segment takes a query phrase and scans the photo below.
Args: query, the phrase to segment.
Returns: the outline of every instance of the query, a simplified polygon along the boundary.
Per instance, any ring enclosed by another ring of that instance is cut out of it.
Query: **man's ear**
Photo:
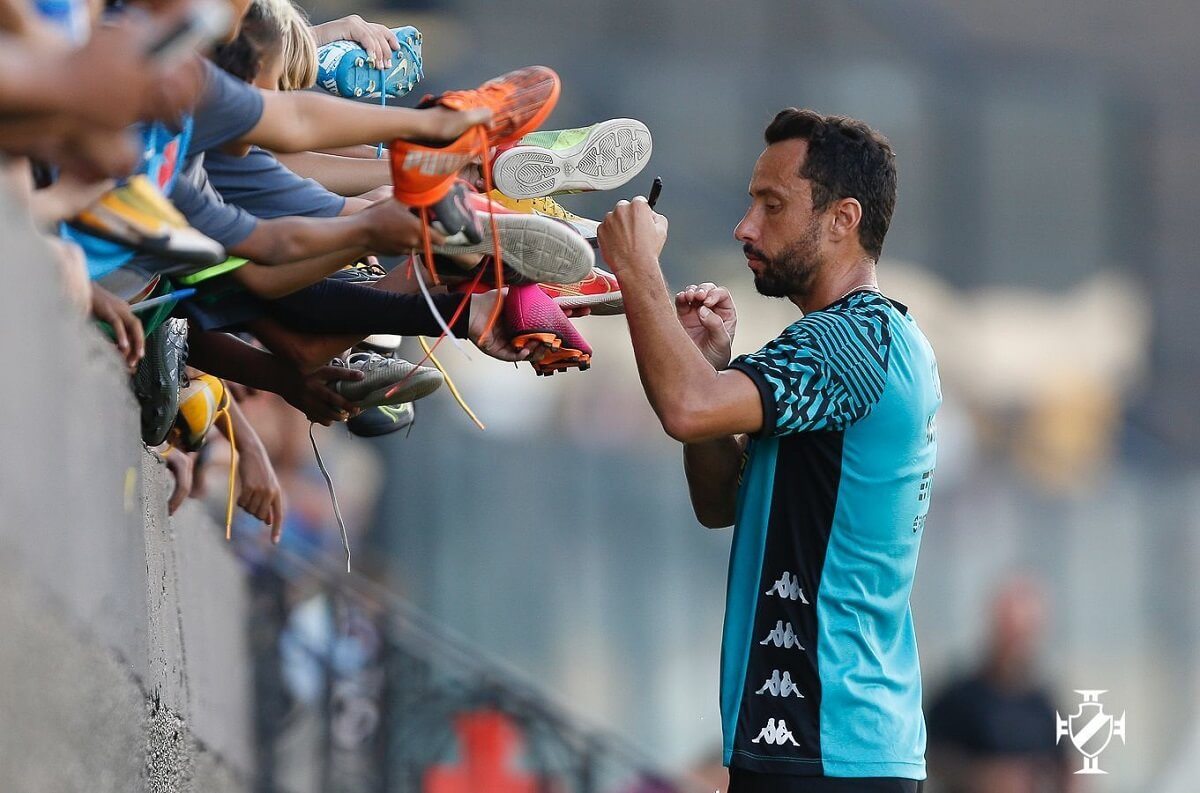
[[[838,243],[852,235],[857,236],[858,228],[862,218],[862,207],[856,198],[843,198],[834,202],[830,208],[829,213],[831,219],[829,233],[831,242]]]

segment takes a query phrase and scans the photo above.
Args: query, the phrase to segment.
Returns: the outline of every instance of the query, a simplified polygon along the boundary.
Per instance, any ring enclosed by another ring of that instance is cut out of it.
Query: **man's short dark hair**
[[[894,151],[886,138],[863,122],[843,116],[824,115],[808,109],[786,108],[778,113],[766,129],[764,136],[768,145],[791,139],[807,140],[807,155],[797,175],[811,181],[814,210],[821,211],[833,201],[845,198],[856,198],[863,208],[859,230],[860,243],[867,253],[878,261],[895,206],[897,187],[897,176]]]

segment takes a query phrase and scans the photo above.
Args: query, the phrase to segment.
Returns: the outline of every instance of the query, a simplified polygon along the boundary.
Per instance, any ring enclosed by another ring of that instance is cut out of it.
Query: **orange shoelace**
[[[471,287],[465,294],[448,322],[444,322],[432,302],[419,273],[415,274],[432,312],[442,328],[442,332],[418,363],[418,367],[429,361],[433,353],[447,336],[454,338],[451,328],[458,320],[469,304],[476,288],[481,283],[484,272],[482,266],[471,283]],[[504,289],[503,264],[503,254],[493,204],[488,201],[489,226],[492,235],[495,283],[495,290],[499,292]],[[434,257],[429,229],[430,218],[427,205],[417,208],[422,224],[423,263],[435,285],[440,285],[434,262]],[[493,188],[488,132],[486,126],[481,124],[473,128],[478,140],[478,149],[475,153],[480,157],[486,194],[490,193]],[[498,298],[478,339],[481,344],[486,342],[499,319],[503,308],[503,300]],[[385,397],[391,397],[416,373],[415,369],[385,393]],[[476,423],[480,423],[468,409],[468,413]],[[411,254],[409,265],[411,271],[414,265]]]

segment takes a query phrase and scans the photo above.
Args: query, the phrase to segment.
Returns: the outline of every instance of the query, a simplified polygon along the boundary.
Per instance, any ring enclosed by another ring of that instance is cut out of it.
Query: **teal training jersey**
[[[755,772],[814,776],[924,778],[926,738],[917,647],[909,601],[930,496],[936,453],[935,415],[942,399],[933,350],[905,307],[873,291],[858,291],[819,311],[810,312],[757,352],[737,359],[730,365],[755,381],[763,403],[764,427],[749,445],[739,487],[722,650],[721,701],[725,764]]]

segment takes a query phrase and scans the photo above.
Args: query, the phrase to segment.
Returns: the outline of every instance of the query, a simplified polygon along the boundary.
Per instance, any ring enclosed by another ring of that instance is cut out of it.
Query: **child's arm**
[[[296,152],[392,140],[397,138],[451,142],[470,128],[491,121],[491,111],[484,108],[462,111],[455,111],[439,107],[421,110],[376,106],[305,91],[287,92],[263,91],[263,112],[258,122],[240,141],[280,152]]]
[[[392,176],[389,159],[366,159],[333,155],[316,152],[299,152],[279,155],[279,161],[299,176],[314,179],[331,192],[344,196],[357,196],[392,183]]]

